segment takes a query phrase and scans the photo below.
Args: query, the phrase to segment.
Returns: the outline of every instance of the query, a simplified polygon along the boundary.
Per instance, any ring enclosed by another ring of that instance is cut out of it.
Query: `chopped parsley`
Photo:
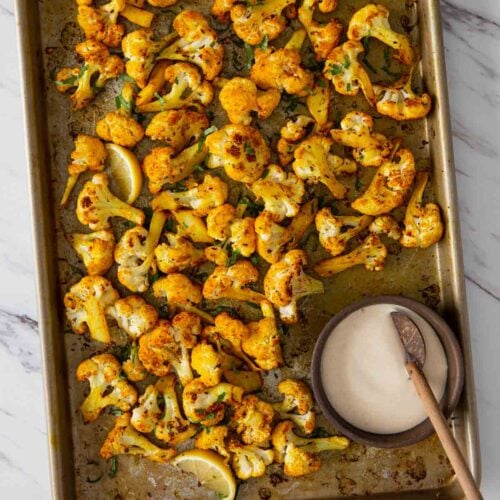
[[[251,67],[253,62],[254,56],[252,46],[247,43],[245,43],[244,48],[245,46],[245,50],[246,62],[245,67],[248,71]]]
[[[341,65],[335,64],[333,64],[329,66],[328,71],[332,76],[336,76],[342,73],[343,72],[343,68]]]
[[[115,456],[111,458],[111,465],[108,474],[110,478],[114,478],[116,476],[118,468],[118,458],[119,457]]]
[[[202,134],[198,141],[198,153],[202,150],[204,142],[207,136],[214,132],[218,130],[218,128],[214,125],[212,125],[212,126],[206,129]]]
[[[269,40],[269,39],[268,35],[265,35],[263,39],[258,46],[260,49],[265,50],[268,48]]]
[[[131,105],[129,101],[125,99],[122,95],[119,95],[115,97],[115,106],[118,111],[122,108],[126,110],[126,111],[130,111],[131,109]]]
[[[245,142],[244,149],[245,147],[245,154],[248,156],[255,156],[255,151],[250,144],[251,143]]]

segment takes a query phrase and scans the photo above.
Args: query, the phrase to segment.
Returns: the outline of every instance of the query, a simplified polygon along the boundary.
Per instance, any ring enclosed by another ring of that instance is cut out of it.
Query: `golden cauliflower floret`
[[[147,0],[148,4],[149,4],[154,7],[158,7],[162,8],[169,7],[174,5],[179,1],[177,0]]]
[[[126,4],[126,0],[114,0],[107,5],[114,4],[114,12],[106,12],[102,7],[98,9],[91,6],[91,3],[87,4],[79,4],[78,10],[77,21],[84,33],[86,38],[98,41],[110,47],[114,48],[118,47],[125,33],[125,26],[117,23],[119,11],[123,9]]]
[[[206,386],[210,387],[220,383],[222,374],[221,366],[222,362],[222,357],[212,345],[207,343],[200,343],[193,348],[191,355],[191,366],[199,376],[199,378]]]
[[[177,110],[169,110],[161,112],[155,115],[149,124],[146,129],[146,135],[152,139],[165,142],[178,153],[185,147],[198,140],[202,135],[204,130],[208,128],[210,124],[208,118],[205,113],[182,108]]]
[[[160,271],[166,274],[179,272],[187,269],[194,268],[202,264],[205,260],[204,251],[197,248],[185,238],[172,233],[166,233],[167,242],[157,246],[155,250],[156,263]]]
[[[333,256],[341,254],[345,249],[349,241],[360,233],[369,226],[373,219],[371,216],[334,216],[329,208],[322,208],[316,215],[315,222],[319,235],[320,244]]]
[[[251,45],[256,45],[262,42],[265,36],[269,40],[273,40],[279,36],[284,30],[286,26],[286,20],[282,15],[282,11],[288,6],[294,4],[294,0],[252,0],[244,4],[239,3],[231,8],[230,15],[233,22],[232,26],[237,36],[245,42]]]
[[[73,332],[79,334],[83,334],[88,330],[91,338],[100,342],[109,343],[111,339],[106,319],[105,312],[107,308],[115,303],[119,298],[119,294],[113,287],[110,281],[100,276],[87,276],[71,287],[69,292],[64,296],[64,303],[66,310],[66,315],[71,325]]]
[[[126,359],[123,361],[122,366],[123,371],[128,379],[133,382],[139,382],[144,380],[149,374],[140,360],[138,354],[138,348],[137,341],[134,340],[130,343]]]
[[[229,460],[230,454],[226,445],[225,441],[228,436],[228,428],[224,425],[219,425],[208,428],[202,428],[201,432],[197,436],[195,440],[195,447],[199,449],[208,450],[212,450],[222,456],[225,460]]]
[[[108,177],[105,173],[94,174],[91,180],[85,183],[77,199],[76,215],[81,224],[88,225],[91,230],[98,230],[107,229],[111,226],[109,219],[113,217],[121,217],[139,225],[143,224],[145,219],[144,213],[140,210],[127,204],[112,194],[108,187]]]
[[[134,99],[133,95],[134,91],[133,87],[130,83],[126,83],[123,88],[121,96],[117,101],[118,108],[117,111],[108,113],[105,117],[97,122],[96,127],[96,132],[99,137],[105,141],[114,143],[127,148],[133,148],[144,138],[144,129],[132,116],[132,110]]]
[[[315,86],[306,100],[306,104],[309,112],[316,122],[318,127],[322,128],[328,125],[331,94],[331,87],[328,81],[324,79],[318,79],[315,84]]]
[[[245,444],[255,444],[257,445],[267,443],[271,437],[272,427],[275,415],[273,407],[268,403],[261,400],[255,396],[250,395],[243,398],[241,402],[235,405],[235,408],[231,418],[231,424],[236,430]]]
[[[259,272],[248,260],[241,260],[229,267],[225,267],[217,266],[203,285],[203,297],[209,300],[216,300],[224,298],[249,302],[259,304],[265,299],[264,295],[255,291],[248,287],[251,283],[255,283],[259,278]]]
[[[342,25],[340,21],[336,19],[331,19],[325,24],[319,23],[313,19],[315,9],[319,0],[304,0],[301,6],[298,10],[298,18],[306,30],[312,45],[318,61],[326,59],[331,50],[339,44],[342,29]]]
[[[101,448],[100,454],[104,459],[108,459],[114,456],[122,454],[138,455],[147,458],[156,462],[165,463],[175,456],[176,452],[174,448],[164,449],[159,447],[150,442],[148,439],[134,429],[130,423],[131,413],[126,413],[116,418],[114,428],[111,430]]]
[[[183,308],[188,307],[192,304],[198,304],[202,301],[201,287],[193,282],[186,276],[182,274],[173,273],[159,279],[153,285],[153,291],[156,298],[165,298],[168,304],[174,309],[177,307]]]
[[[321,281],[313,279],[304,272],[304,267],[307,263],[307,254],[302,250],[291,250],[278,262],[271,265],[264,279],[264,292],[268,300],[274,304],[278,309],[282,320],[286,323],[296,323],[298,320],[298,301],[302,298],[312,294],[324,293],[324,287]]]
[[[188,208],[193,211],[193,215],[200,216],[206,216],[211,210],[224,204],[228,198],[229,192],[228,186],[220,177],[208,175],[203,176],[203,182],[199,184],[194,184],[191,188],[184,191],[172,191],[166,190],[162,191],[152,200],[151,205],[154,210],[160,209],[174,211],[184,208]]]
[[[256,129],[246,125],[227,124],[219,130],[211,134],[206,138],[205,143],[209,153],[207,162],[207,166],[212,169],[223,167],[227,175],[232,179],[240,182],[249,183],[256,181],[262,174],[269,162],[271,157],[270,149],[261,133]]]
[[[415,175],[415,163],[413,155],[409,149],[399,149],[392,160],[387,160],[380,166],[366,191],[351,204],[352,208],[366,215],[377,215],[386,214],[392,210],[402,205],[405,198],[409,192],[413,183]]]
[[[354,111],[346,114],[342,120],[340,129],[331,129],[330,134],[334,141],[348,147],[353,148],[352,153],[357,162],[366,167],[378,167],[390,156],[392,149],[392,145],[391,141],[381,134],[373,132],[374,123],[372,117],[366,113],[359,111]]]
[[[350,20],[347,35],[349,39],[359,41],[366,37],[371,37],[376,38],[396,51],[395,57],[402,63],[410,65],[414,62],[415,56],[414,51],[407,36],[396,32],[392,29],[389,23],[389,11],[385,6],[378,4],[369,4],[356,12]]]
[[[376,234],[370,234],[363,242],[363,243],[348,254],[335,257],[321,261],[313,269],[321,276],[328,277],[345,270],[356,265],[364,265],[365,269],[372,271],[382,271],[384,267],[385,261],[388,254],[387,249]]]
[[[229,239],[234,254],[234,252],[243,257],[250,257],[255,252],[257,243],[257,237],[255,231],[255,219],[250,217],[237,219],[232,223],[230,229],[231,231],[231,235]]]
[[[86,423],[97,419],[102,410],[107,406],[113,405],[123,411],[128,411],[135,403],[137,399],[137,392],[127,381],[120,376],[121,370],[121,366],[118,360],[112,355],[107,353],[94,356],[84,361],[79,364],[76,373],[77,380],[81,382],[88,381],[90,388],[90,392],[79,408]]]
[[[399,240],[401,236],[401,229],[399,224],[392,216],[388,215],[383,215],[375,218],[369,227],[369,232],[377,234],[385,234],[392,239]]]
[[[103,275],[110,269],[113,264],[113,253],[115,245],[114,233],[110,230],[102,230],[95,232],[86,234],[82,233],[74,233],[68,236],[68,240],[83,262],[89,275]]]
[[[354,41],[348,41],[335,48],[329,53],[325,62],[323,73],[324,77],[331,80],[336,90],[340,94],[350,96],[356,96],[360,89],[369,103],[374,106],[376,101],[373,87],[368,74],[364,68],[358,61],[358,57],[364,50],[363,46],[360,42]]]
[[[267,466],[272,464],[274,460],[274,449],[264,449],[255,445],[245,445],[233,438],[229,440],[228,448],[232,455],[231,464],[236,475],[240,479],[247,480],[253,477],[260,477],[264,476]]]
[[[231,235],[231,224],[237,217],[236,208],[230,204],[227,203],[210,211],[206,219],[208,234],[213,238],[219,241],[226,241]]]
[[[177,234],[182,237],[191,239],[195,243],[205,243],[212,244],[213,240],[208,233],[206,224],[204,219],[196,215],[190,210],[178,210],[172,213],[177,223]]]
[[[266,91],[259,90],[253,81],[247,78],[235,77],[223,83],[222,91],[220,91],[219,98],[221,105],[226,112],[231,123],[236,124],[250,125],[252,121],[252,113],[256,113],[259,119],[263,120],[269,117],[279,104],[281,97],[281,93],[275,89],[270,89]]]
[[[287,217],[295,217],[299,211],[301,202],[305,193],[304,182],[291,172],[286,172],[277,165],[269,165],[267,175],[253,183],[250,188],[257,198],[261,198],[265,204],[265,211],[277,216],[278,221],[282,220]]]
[[[116,321],[119,327],[127,333],[132,338],[138,338],[152,329],[158,321],[159,316],[154,306],[147,303],[142,297],[135,295],[131,295],[117,300],[114,304],[106,309],[106,313]]]
[[[400,242],[403,246],[413,248],[413,247],[426,248],[441,240],[444,230],[440,209],[438,205],[433,203],[422,204],[422,198],[428,179],[428,172],[418,172],[414,191],[408,203],[404,221],[404,230]]]
[[[282,166],[286,166],[293,161],[295,149],[298,147],[298,143],[308,135],[313,129],[315,125],[315,121],[312,117],[304,115],[297,115],[287,121],[280,131],[280,138],[277,143],[276,147],[280,163]]]
[[[68,166],[68,173],[69,175],[64,193],[61,202],[61,206],[65,206],[72,191],[78,179],[80,174],[86,171],[97,172],[101,172],[105,167],[105,161],[107,157],[107,153],[103,143],[98,138],[86,135],[79,134],[74,142],[75,147],[71,155],[71,162]]]
[[[139,398],[136,406],[132,411],[130,422],[134,428],[140,432],[145,433],[153,432],[161,416],[162,412],[158,400],[160,396],[160,392],[155,385],[148,385],[142,394]]]
[[[211,27],[208,21],[201,13],[191,10],[183,10],[174,19],[172,26],[179,38],[163,50],[159,57],[165,59],[172,60],[187,61],[199,66],[207,80],[212,80],[221,72],[222,68],[224,53],[224,49],[218,40],[217,34]]]
[[[71,92],[71,99],[74,110],[79,110],[85,107],[106,84],[108,80],[115,78],[122,74],[125,68],[122,60],[119,56],[110,54],[106,46],[97,41],[91,40],[87,40],[76,45],[76,52],[81,59],[83,59],[83,64],[81,68],[64,68],[60,70],[56,76],[56,88],[61,93]]]

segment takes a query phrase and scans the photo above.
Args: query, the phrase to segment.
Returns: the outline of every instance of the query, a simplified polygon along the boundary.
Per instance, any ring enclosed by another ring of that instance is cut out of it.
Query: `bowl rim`
[[[416,426],[401,432],[389,434],[379,434],[365,431],[354,426],[338,414],[329,401],[324,390],[321,377],[321,358],[327,340],[334,329],[341,321],[354,312],[364,307],[379,304],[391,304],[407,308],[418,314],[432,326],[442,344],[446,355],[448,366],[448,372],[447,381],[444,393],[440,401],[440,406],[444,413],[445,418],[449,418],[458,404],[462,393],[465,378],[463,356],[456,336],[443,318],[429,307],[413,299],[399,296],[383,295],[364,298],[353,303],[344,308],[330,319],[321,332],[314,348],[311,367],[311,379],[315,398],[327,420],[338,430],[354,441],[370,446],[381,448],[398,448],[414,444],[430,436],[434,431],[432,424],[428,418]]]

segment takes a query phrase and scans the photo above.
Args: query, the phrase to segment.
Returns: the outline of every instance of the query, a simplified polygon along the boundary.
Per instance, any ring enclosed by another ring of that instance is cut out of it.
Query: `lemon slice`
[[[113,193],[128,204],[132,204],[138,197],[142,191],[143,177],[141,167],[134,153],[124,147],[111,143],[105,145],[108,155],[108,168],[110,180],[110,187]]]
[[[194,474],[200,484],[216,492],[219,499],[230,500],[234,499],[236,492],[236,482],[230,467],[225,463],[221,456],[212,451],[208,450],[190,449],[176,456],[171,462],[184,471]]]

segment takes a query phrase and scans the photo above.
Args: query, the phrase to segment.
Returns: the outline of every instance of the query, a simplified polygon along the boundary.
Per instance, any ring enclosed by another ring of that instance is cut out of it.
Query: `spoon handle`
[[[437,434],[455,472],[458,480],[463,490],[467,500],[482,500],[482,496],[479,490],[464,458],[454,438],[435,397],[429,385],[425,376],[414,362],[407,362],[406,367],[407,371],[426,410],[428,416]]]

